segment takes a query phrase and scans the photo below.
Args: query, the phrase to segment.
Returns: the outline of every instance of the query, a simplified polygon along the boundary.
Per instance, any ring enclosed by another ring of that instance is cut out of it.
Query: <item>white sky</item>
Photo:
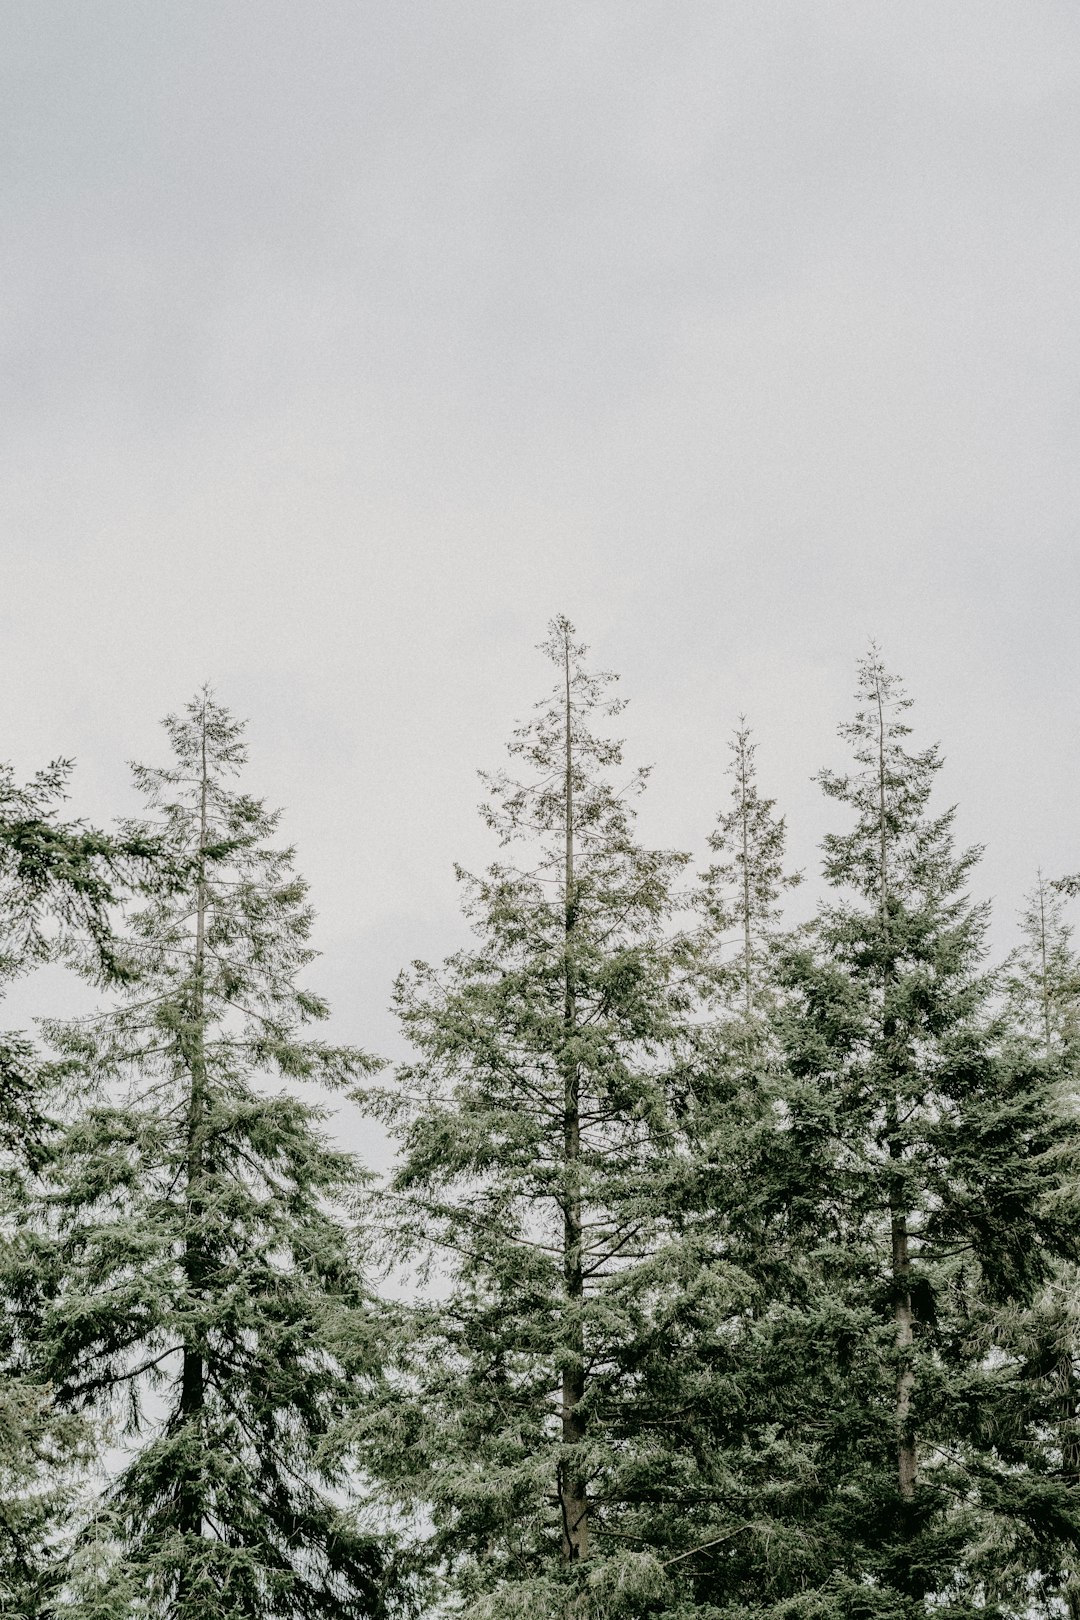
[[[548,679],[534,647],[554,611],[569,612],[603,664],[623,671],[631,759],[656,763],[642,828],[649,839],[700,847],[725,788],[724,740],[741,709],[757,730],[762,780],[788,810],[795,861],[811,869],[828,813],[809,776],[840,757],[834,726],[849,711],[855,659],[874,634],[917,698],[920,736],[943,739],[963,836],[989,844],[978,891],[996,897],[1002,943],[1037,864],[1052,874],[1080,867],[1076,681],[1080,187],[1080,16],[1071,0],[909,0],[901,6],[837,0],[189,0],[169,7],[104,0],[7,0],[0,12],[0,431],[0,668],[4,752],[24,774],[57,753],[77,756],[75,809],[100,819],[132,808],[124,760],[161,758],[158,719],[209,676],[222,699],[251,719],[252,787],[283,805],[320,913],[321,984],[336,1000],[335,1033],[388,1052],[397,1044],[386,1006],[395,969],[458,939],[452,861],[481,865],[492,849],[475,816],[477,766],[499,764],[503,740]]]

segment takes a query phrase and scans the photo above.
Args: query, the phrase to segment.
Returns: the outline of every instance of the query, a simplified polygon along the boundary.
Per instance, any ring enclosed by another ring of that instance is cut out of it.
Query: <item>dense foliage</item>
[[[247,758],[240,724],[205,691],[167,724],[171,761],[135,771],[147,815],[107,835],[60,816],[69,766],[55,765],[24,787],[0,773],[0,981],[60,959],[99,987],[97,1014],[0,1038],[0,1615],[77,1620],[350,1620],[392,1614],[496,1620],[791,1620],[1080,1616],[1080,1219],[1077,1150],[1080,970],[1066,908],[1080,880],[1036,878],[1009,958],[991,960],[987,908],[969,895],[980,852],[955,848],[952,810],[937,803],[938,749],[913,746],[909,700],[874,648],[859,666],[855,716],[841,731],[851,764],[819,778],[838,819],[824,843],[821,897],[808,922],[788,921],[784,818],[759,786],[755,741],[742,720],[731,743],[730,790],[700,861],[642,844],[633,813],[648,773],[624,766],[613,688],[560,617],[544,645],[554,684],[510,741],[511,770],[487,776],[483,815],[499,846],[486,872],[459,875],[472,943],[439,965],[417,962],[397,979],[395,1003],[413,1055],[385,1082],[364,1052],[311,1037],[327,1006],[307,985],[312,913],[273,814],[238,783]],[[319,1091],[344,1091],[382,1121],[398,1151],[381,1181],[334,1145]]]
[[[63,1537],[75,1475],[94,1453],[92,1429],[55,1404],[35,1354],[46,1299],[39,1276],[27,1265],[26,1218],[35,1208],[34,1182],[60,1124],[49,1110],[59,1071],[23,1031],[0,1031],[0,1604],[0,1613],[39,1615],[64,1578]],[[72,764],[59,759],[22,786],[7,765],[0,766],[0,993],[35,968],[79,950],[84,970],[100,983],[114,984],[124,977],[110,920],[119,885],[131,886],[153,865],[163,883],[170,882],[171,865],[156,843],[139,835],[115,838],[61,815]]]

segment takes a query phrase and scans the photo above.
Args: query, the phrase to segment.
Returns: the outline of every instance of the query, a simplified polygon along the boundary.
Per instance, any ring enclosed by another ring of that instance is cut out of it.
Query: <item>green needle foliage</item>
[[[77,1469],[91,1454],[93,1436],[87,1425],[54,1409],[48,1384],[33,1372],[44,1304],[41,1280],[26,1264],[25,1224],[33,1199],[34,1176],[46,1156],[56,1127],[49,1110],[58,1074],[21,1031],[0,1034],[0,1614],[31,1617],[43,1612],[60,1578],[62,1532]],[[104,983],[116,978],[120,970],[109,917],[118,888],[145,870],[154,848],[143,839],[116,840],[61,816],[72,764],[61,759],[37,774],[28,785],[18,784],[9,765],[0,765],[0,993],[14,980],[78,948],[87,967]]]
[[[25,785],[17,783],[9,765],[0,763],[0,987],[38,967],[77,951],[83,967],[100,982],[112,982],[124,973],[111,927],[111,913],[119,895],[150,870],[169,870],[160,841],[137,833],[119,840],[60,816],[72,767],[70,760],[57,760]],[[46,1124],[41,1108],[38,1062],[32,1045],[21,1035],[0,1036],[0,1147],[21,1157],[32,1155]]]
[[[801,882],[801,874],[786,873],[784,858],[786,831],[784,818],[776,814],[775,801],[762,795],[756,781],[756,745],[746,724],[742,720],[730,743],[732,788],[730,808],[719,816],[708,841],[714,860],[703,876],[698,900],[706,921],[706,934],[702,942],[704,970],[712,982],[706,987],[706,999],[716,1018],[716,1029],[728,1037],[736,1063],[753,1070],[760,1062],[762,1046],[776,1022],[778,983],[776,949],[781,932],[783,894]]]
[[[1041,1052],[1046,1061],[1058,1065],[1064,1090],[1075,1094],[1080,1063],[1080,967],[1072,943],[1072,930],[1065,918],[1065,904],[1061,891],[1038,874],[1036,885],[1027,897],[1020,919],[1021,942],[1007,966],[1005,982],[1011,1028]]]
[[[635,1503],[658,1484],[642,1475],[636,1450],[643,1390],[639,1354],[666,1288],[664,1255],[671,1249],[660,1193],[678,1146],[676,1108],[687,997],[680,947],[672,932],[673,884],[685,857],[643,849],[634,839],[631,804],[646,773],[623,771],[621,749],[603,727],[622,706],[609,696],[610,677],[589,672],[570,623],[557,618],[544,649],[556,669],[555,687],[509,745],[523,778],[488,777],[487,820],[517,859],[462,882],[477,944],[434,969],[419,963],[398,982],[398,1008],[417,1055],[385,1104],[401,1137],[401,1159],[379,1215],[392,1256],[426,1263],[438,1300],[415,1313],[413,1350],[385,1429],[383,1470],[400,1503],[432,1514],[433,1545],[455,1603],[470,1616],[638,1615],[666,1585],[663,1570],[636,1534]]]
[[[674,1237],[665,1256],[665,1284],[652,1316],[659,1330],[637,1347],[642,1398],[634,1418],[634,1446],[643,1486],[634,1524],[665,1570],[665,1592],[649,1612],[670,1617],[735,1612],[758,1603],[770,1572],[784,1565],[787,1505],[815,1460],[798,1426],[785,1429],[782,1416],[808,1371],[792,1353],[784,1326],[806,1293],[804,1165],[788,1130],[791,1078],[784,1066],[781,899],[799,879],[785,870],[785,823],[758,787],[752,738],[742,722],[732,741],[732,795],[709,840],[714,862],[703,875],[695,901],[704,918],[691,963],[698,995],[686,1034],[693,1061],[686,1106],[679,1111],[683,1148],[677,1170],[654,1194]]]
[[[1030,1305],[1077,1243],[1075,1215],[1061,1196],[1068,1132],[1043,1064],[1008,1036],[985,965],[985,912],[964,891],[978,851],[954,851],[951,811],[933,813],[929,800],[941,762],[937,750],[909,751],[906,696],[874,650],[859,668],[859,712],[842,731],[853,747],[855,770],[821,775],[825,792],[854,815],[851,829],[825,839],[825,872],[838,897],[821,911],[807,946],[793,956],[788,1054],[793,1078],[791,1138],[816,1202],[814,1258],[820,1286],[792,1331],[803,1372],[788,1419],[820,1433],[816,1465],[800,1506],[807,1553],[792,1576],[819,1593],[790,1612],[914,1615],[933,1597],[954,1613],[1024,1613],[1055,1536],[1080,1528],[1073,1489],[1042,1474],[1040,1426],[1026,1406],[1021,1368],[1002,1340],[1009,1315]]]
[[[1029,1308],[1005,1319],[1003,1336],[1027,1397],[1027,1421],[1043,1438],[1043,1450],[1029,1467],[1049,1508],[1035,1548],[1018,1539],[1013,1552],[1016,1565],[1038,1567],[1039,1579],[1029,1579],[1032,1612],[1060,1614],[1062,1601],[1071,1620],[1080,1617],[1080,1380],[1080,1271],[1070,1260],[1062,1260]],[[1021,916],[1021,943],[1008,964],[1005,986],[1011,1037],[1044,1071],[1048,1085],[1056,1094],[1071,1137],[1076,1135],[1080,1098],[1080,962],[1075,953],[1061,893],[1040,875]]]
[[[0,1037],[0,1615],[40,1620],[370,1620],[395,1613],[490,1620],[1080,1620],[1080,971],[1062,896],[1080,893],[1080,876],[1039,883],[1025,904],[1019,948],[997,969],[986,958],[987,911],[967,895],[978,852],[956,850],[952,812],[934,808],[939,751],[912,747],[907,698],[874,649],[861,665],[849,771],[819,778],[847,823],[824,840],[826,896],[810,924],[786,928],[785,822],[757,784],[754,740],[741,721],[732,743],[731,795],[710,836],[711,865],[683,889],[684,856],[641,846],[633,809],[648,773],[626,770],[611,727],[622,706],[561,617],[544,645],[555,683],[511,741],[512,771],[488,777],[484,815],[503,852],[481,877],[459,873],[473,942],[437,967],[418,962],[397,980],[396,1005],[414,1055],[369,1102],[398,1139],[396,1168],[380,1186],[325,1137],[326,1087],[360,1097],[372,1060],[311,1037],[326,1005],[305,987],[312,914],[272,813],[242,790],[243,729],[205,690],[167,726],[173,755],[166,769],[136,768],[147,816],[112,838],[63,819],[64,762],[22,787],[0,770],[0,989],[41,962],[67,959],[109,995],[99,1016],[47,1026],[51,1057],[20,1032]],[[343,1207],[359,1210],[363,1247],[416,1292],[407,1303],[377,1303],[363,1285]],[[118,938],[112,922],[130,892],[140,894]]]
[[[82,1537],[68,1604],[76,1615],[302,1620],[377,1614],[382,1606],[382,1556],[347,1501],[348,1473],[324,1448],[374,1376],[368,1307],[334,1206],[358,1176],[351,1158],[330,1148],[319,1125],[324,1113],[273,1080],[349,1085],[372,1066],[360,1053],[311,1040],[304,1026],[325,1016],[326,1005],[297,981],[310,960],[311,913],[290,853],[270,844],[278,817],[234,785],[246,759],[241,726],[203,690],[181,716],[166,721],[174,762],[134,771],[152,819],[129,834],[164,840],[185,880],[151,888],[125,942],[129,981],[112,1010],[50,1031],[66,1060],[76,1066],[73,1121],[50,1159],[47,1218],[38,1264],[55,1279],[43,1365],[64,1408],[108,1414],[119,1458],[111,1485]]]

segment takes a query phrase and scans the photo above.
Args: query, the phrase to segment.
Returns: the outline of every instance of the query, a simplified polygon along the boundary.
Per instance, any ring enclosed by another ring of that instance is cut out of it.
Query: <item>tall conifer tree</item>
[[[1072,942],[1073,930],[1065,918],[1065,902],[1060,888],[1047,881],[1040,871],[1034,887],[1026,897],[1020,920],[1021,942],[1011,958],[1004,982],[1013,1026],[1039,1048],[1048,1061],[1056,1060],[1062,1068],[1063,1084],[1075,1083],[1077,1066],[1080,1062],[1080,968]]]
[[[348,1084],[370,1066],[360,1053],[310,1040],[304,1026],[325,1016],[326,1004],[298,981],[310,959],[311,912],[289,851],[270,843],[279,817],[234,785],[247,757],[240,724],[205,691],[166,724],[174,762],[134,772],[151,814],[145,832],[165,839],[187,881],[156,887],[129,923],[130,985],[112,1010],[51,1031],[78,1076],[75,1116],[50,1164],[52,1215],[40,1262],[56,1280],[45,1369],[68,1408],[110,1411],[126,1458],[82,1542],[82,1575],[73,1583],[75,1613],[294,1620],[374,1614],[380,1607],[379,1556],[340,1497],[348,1479],[321,1455],[328,1434],[350,1410],[365,1374],[364,1298],[334,1206],[356,1173],[350,1158],[330,1148],[320,1128],[321,1112],[273,1080]]]
[[[433,1265],[446,1295],[417,1317],[417,1347],[388,1432],[385,1469],[402,1500],[431,1505],[437,1552],[459,1603],[473,1616],[642,1613],[665,1584],[658,1560],[642,1551],[632,1518],[634,1500],[663,1489],[663,1481],[640,1478],[634,1449],[643,1392],[634,1356],[662,1282],[663,1199],[657,1195],[676,1144],[672,1102],[686,999],[677,944],[672,940],[673,883],[684,857],[647,850],[634,840],[631,801],[646,773],[623,771],[620,745],[607,737],[605,722],[622,708],[609,694],[610,677],[590,672],[570,622],[560,617],[543,649],[555,667],[555,687],[510,744],[524,778],[489,777],[488,821],[518,858],[463,882],[476,944],[435,969],[419,963],[398,985],[398,1005],[417,1058],[403,1068],[386,1110],[401,1134],[402,1154],[388,1202],[390,1252]]]
[[[787,1128],[793,1084],[784,1062],[785,991],[780,972],[787,939],[782,899],[801,878],[785,867],[785,820],[759,788],[752,735],[741,721],[731,744],[731,796],[708,841],[714,860],[702,877],[696,898],[704,919],[690,964],[698,992],[693,1021],[687,1106],[679,1113],[682,1146],[676,1171],[655,1192],[673,1236],[652,1315],[653,1333],[640,1339],[638,1367],[647,1398],[640,1406],[636,1448],[662,1486],[638,1505],[634,1526],[665,1569],[666,1589],[656,1615],[740,1612],[759,1604],[773,1574],[786,1568],[789,1499],[817,1459],[798,1423],[784,1427],[794,1379],[802,1375],[788,1325],[808,1289],[805,1239],[815,1214],[805,1184],[805,1161]]]
[[[1080,1618],[1080,1271],[1072,1261],[1063,1258],[1030,1307],[1007,1318],[1000,1340],[1008,1349],[1027,1400],[1026,1422],[1043,1435],[1044,1446],[1037,1460],[1038,1484],[1044,1507],[1043,1533],[1033,1546],[1018,1538],[1013,1559],[1038,1569],[1041,1580],[1031,1579],[1031,1608],[1054,1614],[1063,1599],[1071,1620]],[[1030,1054],[1030,1061],[1040,1064],[1073,1136],[1080,1125],[1080,961],[1074,949],[1061,890],[1072,884],[1050,885],[1040,872],[1021,914],[1021,941],[1006,967],[1005,990],[1012,1039]]]
[[[26,1232],[35,1194],[35,1176],[47,1154],[57,1122],[49,1115],[58,1075],[24,1032],[0,1033],[0,1613],[29,1616],[42,1612],[60,1579],[65,1510],[70,1504],[73,1468],[91,1454],[93,1434],[86,1425],[54,1409],[48,1384],[34,1371],[44,1302],[41,1278],[28,1253]],[[154,850],[143,839],[122,843],[61,815],[72,765],[60,759],[23,786],[7,765],[0,766],[0,992],[14,980],[76,948],[99,980],[112,980],[119,971],[110,915],[119,884],[129,881]]]
[[[1063,1255],[1076,1251],[1076,1228],[1060,1198],[1066,1132],[1043,1066],[1015,1045],[995,1011],[993,978],[985,968],[986,911],[964,892],[978,851],[955,852],[952,811],[934,814],[929,801],[941,761],[937,749],[909,751],[908,700],[874,649],[859,669],[859,709],[844,731],[857,766],[850,774],[822,773],[825,793],[854,814],[852,827],[825,840],[825,874],[838,893],[816,923],[811,947],[795,955],[789,1063],[800,1084],[791,1131],[817,1199],[819,1296],[806,1307],[806,1371],[792,1410],[822,1428],[816,1481],[802,1501],[808,1555],[799,1577],[845,1614],[856,1603],[869,1612],[916,1614],[932,1596],[959,1613],[982,1612],[987,1602],[1020,1614],[1028,1600],[1045,1515],[1063,1512],[1061,1494],[1038,1485],[1039,1427],[1017,1398],[1016,1365],[996,1347],[1005,1314],[1030,1304]]]
[[[744,1026],[743,1045],[748,1052],[745,1036],[758,1023],[763,1028],[776,1004],[775,946],[780,932],[783,893],[801,882],[801,875],[786,872],[784,858],[786,829],[784,817],[776,815],[775,800],[763,796],[757,783],[756,747],[750,730],[742,719],[730,742],[731,804],[718,817],[708,842],[715,859],[703,876],[700,899],[710,931],[704,946],[727,1022],[738,1021]]]

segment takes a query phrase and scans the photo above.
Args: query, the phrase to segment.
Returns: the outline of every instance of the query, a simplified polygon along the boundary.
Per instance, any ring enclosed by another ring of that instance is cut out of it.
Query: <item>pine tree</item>
[[[633,1452],[643,1392],[635,1355],[665,1281],[661,1184],[676,1150],[681,1030],[687,997],[673,917],[673,882],[685,858],[644,849],[634,840],[631,801],[646,773],[621,773],[622,750],[603,724],[623,706],[609,695],[609,676],[590,673],[570,622],[560,617],[543,649],[556,667],[556,687],[510,744],[525,778],[490,777],[486,819],[519,859],[462,880],[476,944],[435,969],[419,962],[398,984],[398,1008],[416,1053],[384,1105],[401,1138],[401,1157],[387,1199],[372,1211],[396,1260],[419,1260],[438,1281],[437,1300],[416,1312],[416,1343],[384,1440],[384,1475],[402,1503],[432,1513],[433,1545],[456,1601],[469,1616],[639,1613],[666,1584],[658,1560],[640,1547],[632,1520],[635,1500],[664,1495],[664,1481],[642,1477]]]
[[[783,897],[801,878],[785,869],[785,821],[758,788],[752,737],[742,721],[732,741],[732,800],[708,840],[715,861],[702,876],[696,902],[705,919],[688,964],[698,991],[688,1055],[688,1104],[679,1112],[683,1151],[655,1200],[672,1235],[665,1253],[665,1278],[651,1313],[652,1333],[639,1336],[636,1365],[642,1389],[633,1452],[664,1486],[637,1504],[633,1526],[665,1570],[665,1591],[654,1612],[659,1616],[740,1613],[758,1607],[769,1588],[799,1589],[802,1528],[791,1524],[790,1503],[819,1461],[801,1418],[784,1425],[806,1377],[798,1335],[791,1334],[791,1320],[801,1323],[809,1279],[805,1251],[819,1215],[804,1155],[788,1127],[797,1090],[783,1060],[787,994],[780,973],[789,941],[782,914]]]
[[[48,1112],[57,1075],[23,1032],[0,1033],[0,1613],[29,1616],[40,1613],[59,1581],[62,1533],[75,1473],[92,1452],[93,1435],[86,1425],[54,1409],[48,1385],[32,1373],[43,1302],[38,1277],[27,1267],[22,1235],[33,1196],[33,1182],[56,1125]],[[134,877],[134,866],[153,852],[142,841],[125,844],[60,815],[72,766],[61,759],[21,786],[8,765],[0,766],[0,989],[78,944],[100,980],[114,978],[119,968],[109,920],[118,885]]]
[[[50,1032],[76,1073],[71,1123],[48,1165],[50,1214],[38,1261],[54,1284],[44,1367],[64,1407],[110,1414],[124,1461],[83,1536],[70,1600],[75,1614],[309,1620],[380,1612],[380,1551],[344,1502],[349,1473],[323,1451],[372,1373],[367,1306],[335,1207],[358,1173],[350,1157],[329,1147],[320,1125],[325,1113],[276,1081],[348,1085],[371,1066],[359,1052],[310,1040],[304,1026],[325,1016],[326,1004],[298,981],[310,959],[311,912],[289,851],[270,843],[279,817],[234,785],[247,757],[240,724],[205,691],[166,724],[174,760],[167,768],[134,768],[152,818],[128,835],[163,838],[186,881],[151,887],[125,941],[130,978],[116,1006]]]
[[[1076,1253],[1075,1222],[1061,1196],[1067,1134],[1043,1068],[1012,1041],[994,1006],[994,981],[985,964],[986,911],[964,892],[979,851],[955,852],[952,811],[934,814],[929,802],[941,761],[937,748],[909,751],[908,700],[874,649],[859,667],[859,712],[842,731],[853,747],[856,770],[820,777],[827,795],[854,813],[854,826],[825,840],[825,872],[838,897],[822,910],[809,945],[794,956],[789,977],[796,1002],[787,1056],[800,1090],[793,1094],[791,1136],[817,1200],[817,1299],[808,1299],[802,1330],[805,1359],[789,1419],[822,1426],[815,1479],[799,1506],[809,1552],[798,1578],[839,1612],[917,1613],[930,1598],[949,1602],[952,1613],[1025,1612],[1048,1544],[1075,1511],[1068,1494],[1040,1475],[1038,1423],[1023,1399],[1017,1363],[1001,1346],[1008,1315],[1032,1303],[1062,1256]]]
[[[708,843],[716,859],[702,877],[700,900],[711,936],[703,944],[723,1006],[742,1027],[744,1054],[753,1051],[755,1027],[760,1035],[775,1007],[776,982],[774,945],[780,928],[782,895],[801,881],[801,874],[787,873],[784,866],[785,818],[775,815],[775,802],[759,793],[755,766],[756,744],[742,719],[730,743],[731,807],[718,817]]]
[[[1073,931],[1065,919],[1065,902],[1059,889],[1045,880],[1040,871],[1034,889],[1027,895],[1020,921],[1022,942],[1010,961],[1005,986],[1013,1025],[1041,1050],[1047,1061],[1056,1058],[1072,1072],[1080,1058],[1080,971],[1071,941]]]
[[[1040,1428],[1046,1442],[1041,1462],[1046,1482],[1062,1481],[1058,1508],[1039,1547],[1046,1611],[1053,1613],[1060,1594],[1072,1620],[1080,1616],[1080,1545],[1075,1534],[1077,1509],[1068,1500],[1080,1492],[1080,1272],[1073,1262],[1062,1260],[1029,1309],[1010,1320],[1009,1350],[1022,1377],[1028,1400],[1028,1422]],[[1074,1134],[1080,1097],[1080,967],[1059,886],[1047,883],[1040,872],[1021,914],[1021,942],[1008,963],[1005,987],[1012,1037],[1027,1048],[1033,1062],[1040,1063]]]
[[[703,927],[678,941],[679,964],[694,995],[680,1009],[677,1083],[669,1094],[678,1146],[652,1187],[651,1208],[659,1242],[648,1300],[621,1355],[636,1389],[619,1432],[623,1497],[618,1532],[658,1565],[663,1577],[653,1585],[647,1612],[658,1619],[702,1612],[703,1601],[726,1604],[755,1597],[759,1565],[774,1534],[768,1503],[778,1462],[774,1449],[762,1468],[773,1411],[770,1333],[765,1325],[789,1270],[791,1235],[776,1187],[785,1175],[777,1109],[784,1106],[777,955],[783,939],[782,898],[802,877],[785,869],[785,820],[758,787],[752,734],[742,720],[731,742],[731,801],[707,840],[714,860],[688,898],[704,919]]]

